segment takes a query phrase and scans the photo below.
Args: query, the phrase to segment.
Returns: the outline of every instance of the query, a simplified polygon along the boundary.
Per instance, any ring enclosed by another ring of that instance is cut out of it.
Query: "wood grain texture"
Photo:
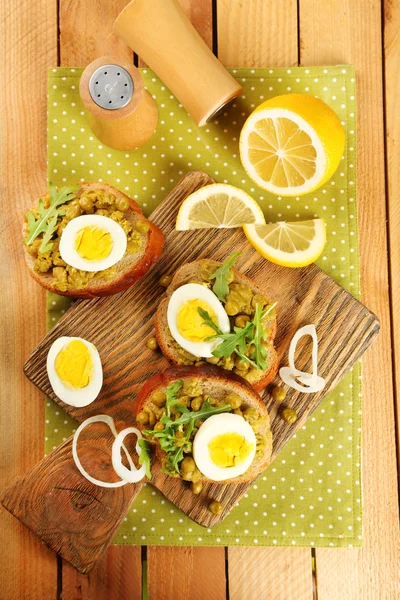
[[[271,2],[260,0],[249,0],[245,2],[232,2],[228,0],[217,0],[218,56],[225,66],[234,67],[279,67],[296,65],[298,58],[298,41],[297,2],[293,0],[282,0]],[[279,549],[255,548],[248,552],[241,548],[229,548],[228,556],[229,574],[229,589],[231,597],[235,600],[240,600],[243,593],[247,593],[247,600],[258,600],[264,593],[264,586],[269,585],[270,597],[279,596],[288,600],[298,598],[298,590],[304,590],[304,581],[309,582],[311,575],[310,549],[304,548],[285,548]],[[285,580],[281,577],[283,565],[292,564],[291,577]],[[259,574],[265,572],[269,575],[261,582]],[[263,569],[254,569],[254,563],[264,565]],[[280,560],[271,560],[278,552]]]
[[[62,600],[142,600],[142,573],[141,548],[133,546],[110,546],[106,553],[89,576],[80,574],[68,562],[63,562],[62,575]]]
[[[362,549],[333,552],[329,549],[316,549],[316,568],[319,600],[334,599],[341,597],[354,599],[399,598],[399,580],[400,538],[398,524],[398,500],[397,491],[393,401],[386,231],[384,148],[382,80],[381,2],[359,0],[325,3],[324,8],[315,0],[300,0],[301,63],[305,65],[345,62],[353,63],[356,67],[358,90],[358,140],[357,183],[362,298],[381,320],[382,332],[378,341],[363,360],[363,471],[364,543]]]
[[[280,0],[276,1],[254,0],[246,0],[246,2],[227,0],[217,0],[218,53],[218,57],[226,67],[288,67],[297,65],[297,0]]]
[[[212,48],[213,40],[213,21],[212,0],[178,0],[181,6],[192,23],[200,35],[208,46]],[[146,67],[146,63],[138,56],[138,67]]]
[[[60,65],[65,66],[87,66],[93,59],[108,55],[116,55],[133,63],[133,53],[124,42],[112,33],[112,25],[119,12],[127,5],[127,0],[60,0],[59,24],[60,30]]]
[[[1,395],[0,474],[1,490],[19,474],[31,468],[43,455],[44,425],[44,403],[42,395],[27,385],[21,375],[25,352],[41,338],[45,331],[45,294],[35,283],[27,279],[20,239],[22,215],[46,184],[46,69],[57,64],[57,4],[55,0],[19,3],[12,0],[3,0],[0,5],[0,67],[2,84],[0,88],[0,135],[1,139],[0,164],[1,177],[0,196],[2,206],[0,243],[1,255],[0,279],[2,288],[0,349],[1,353],[0,375]],[[6,600],[17,600],[32,597],[32,589],[39,600],[54,600],[57,592],[57,570],[56,557],[27,529],[1,508],[0,515],[0,596]]]
[[[386,126],[386,157],[387,179],[389,243],[390,259],[391,295],[392,337],[394,360],[394,369],[397,394],[395,398],[397,405],[397,440],[398,464],[400,464],[400,358],[400,208],[398,200],[398,191],[400,187],[399,157],[400,153],[400,117],[397,108],[397,101],[400,96],[400,3],[387,0],[383,3],[384,15],[384,50]]]
[[[149,599],[157,600],[160,592],[160,582],[159,571],[164,569],[172,562],[176,565],[180,578],[176,581],[172,580],[168,589],[168,594],[164,593],[165,600],[175,600],[181,589],[180,577],[184,582],[189,580],[192,593],[195,574],[192,561],[182,559],[182,549],[186,552],[186,556],[193,556],[197,564],[200,555],[202,560],[202,567],[201,572],[202,576],[201,587],[203,594],[202,600],[207,600],[207,596],[213,598],[215,588],[220,589],[221,582],[210,576],[214,571],[219,575],[225,571],[225,557],[223,551],[207,553],[208,549],[192,548],[169,547],[167,554],[163,547],[147,547],[148,559],[147,586]],[[179,0],[182,7],[198,32],[209,47],[213,45],[213,0]],[[145,66],[144,62],[139,58],[139,66]],[[221,600],[226,597],[221,591]],[[156,568],[151,567],[155,564]]]
[[[17,483],[4,493],[2,499],[3,506],[34,532],[51,548],[60,555],[81,573],[88,573],[104,553],[125,516],[132,501],[139,492],[143,484],[129,484],[113,489],[96,486],[83,477],[77,469],[72,458],[70,442],[68,440],[17,481]],[[94,477],[104,481],[119,481],[111,465],[111,445],[114,438],[106,429],[105,425],[96,423],[82,432],[78,445],[78,451],[83,467]]]
[[[225,600],[226,594],[225,557],[224,548],[210,547],[149,547],[147,551],[148,595],[148,600]]]
[[[311,563],[311,552],[305,548],[300,549],[243,547],[244,548],[229,548],[228,553],[229,585],[229,600],[251,600],[265,598],[270,598],[274,600],[313,600],[313,585]]]
[[[210,231],[177,232],[174,228],[175,218],[181,201],[194,190],[211,181],[205,173],[191,171],[181,181],[151,215],[151,220],[163,229],[166,239],[164,252],[159,262],[140,282],[122,294],[111,297],[78,302],[64,316],[33,353],[25,366],[25,374],[42,390],[79,421],[95,414],[108,414],[113,417],[119,429],[133,424],[135,398],[144,380],[165,366],[166,361],[160,353],[148,351],[143,342],[153,333],[153,315],[165,290],[158,285],[160,274],[166,271],[173,272],[183,263],[202,257],[224,258],[239,247],[243,251],[236,266],[269,293],[279,304],[276,346],[278,355],[284,365],[290,340],[297,329],[307,323],[316,323],[319,340],[319,374],[327,380],[325,389],[309,397],[293,390],[288,390],[285,405],[295,408],[300,419],[290,428],[279,415],[278,407],[266,391],[264,398],[270,413],[273,438],[273,459],[376,336],[380,328],[377,318],[315,265],[302,269],[288,269],[267,263],[245,240],[242,230],[234,230],[230,233]],[[77,472],[71,458],[71,438],[8,491],[2,500],[3,504],[79,570],[87,572],[104,549],[113,532],[103,518],[107,510],[112,510],[112,520],[120,521],[131,498],[130,486],[116,490],[93,489]],[[58,336],[73,335],[87,339],[96,345],[102,359],[104,375],[103,390],[93,404],[83,408],[70,407],[59,401],[52,390],[47,376],[46,361],[49,347]],[[159,464],[154,460],[151,483],[191,518],[206,527],[213,526],[225,517],[250,486],[251,482],[238,485],[206,484],[201,494],[194,496],[182,481],[171,478],[161,472]],[[85,510],[79,512],[79,529],[83,537],[69,536],[76,514],[74,510],[55,523],[51,514],[64,502],[54,491],[62,480],[73,505],[77,493],[83,491],[97,498],[99,515],[86,523],[95,539],[89,546],[85,543]],[[97,449],[101,439],[99,431],[104,425],[94,425],[89,444],[82,444],[82,454],[91,473],[95,469]],[[206,508],[210,497],[222,501],[224,512],[216,517]],[[309,351],[300,351],[299,370],[310,370]],[[305,350],[307,342],[300,345],[300,350]],[[39,500],[46,497],[44,505]]]

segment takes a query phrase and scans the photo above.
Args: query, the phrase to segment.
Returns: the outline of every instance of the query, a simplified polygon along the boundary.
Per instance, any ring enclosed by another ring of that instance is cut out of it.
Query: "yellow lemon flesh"
[[[232,433],[227,433],[216,436],[209,444],[209,451],[212,462],[217,466],[222,468],[233,467],[243,462],[253,450],[253,444],[248,442],[244,436],[234,432]]]
[[[314,219],[307,221],[285,222],[280,222],[258,226],[246,225],[243,229],[248,240],[261,255],[276,264],[289,267],[302,267],[315,262],[322,252],[326,242],[326,229],[324,219]]]
[[[111,253],[113,246],[113,242],[111,234],[106,230],[96,226],[87,226],[78,231],[75,240],[75,249],[81,258],[88,260],[97,261],[107,258]]]
[[[311,192],[325,183],[331,177],[338,167],[343,154],[345,143],[345,135],[344,130],[335,112],[321,100],[306,94],[288,94],[270,99],[256,108],[244,124],[240,137],[240,155],[243,166],[251,179],[258,185],[272,193],[283,196],[300,195]]]
[[[210,305],[206,301],[199,299],[192,299],[182,304],[177,314],[176,322],[179,333],[186,339],[193,342],[202,342],[206,338],[215,334],[215,331],[209,326],[205,324],[203,319],[198,312],[198,308],[202,308],[203,310],[207,311],[214,323],[217,323],[217,315]]]
[[[81,340],[73,340],[66,345],[58,354],[55,361],[55,370],[58,376],[65,386],[74,389],[81,389],[87,386],[90,382],[93,376],[94,368],[92,358],[88,348]]]
[[[239,227],[246,223],[263,224],[265,220],[262,210],[255,200],[244,191],[231,185],[225,184],[212,184],[203,187],[188,196],[182,203],[176,219],[176,230],[181,231],[208,228],[230,228]]]

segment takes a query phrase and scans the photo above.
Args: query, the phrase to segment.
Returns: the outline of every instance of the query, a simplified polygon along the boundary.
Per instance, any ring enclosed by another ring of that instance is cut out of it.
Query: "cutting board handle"
[[[143,486],[143,481],[136,484],[129,484],[116,488],[105,488],[94,485],[82,476],[76,467],[72,455],[72,436],[4,492],[1,502],[4,507],[40,537],[49,546],[80,572],[84,574],[90,572],[107,548],[128,510],[131,503]],[[104,441],[100,438],[91,439],[90,453],[104,457]],[[107,480],[107,468],[103,468],[103,479]],[[100,479],[99,471],[93,475]]]

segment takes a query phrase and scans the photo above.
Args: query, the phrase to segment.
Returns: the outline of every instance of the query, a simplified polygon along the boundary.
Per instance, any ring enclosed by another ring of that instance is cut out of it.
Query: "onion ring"
[[[116,439],[119,435],[115,427],[113,418],[107,415],[97,415],[89,418],[80,424],[73,437],[72,450],[73,459],[80,473],[90,482],[100,487],[111,488],[116,488],[124,485],[129,482],[121,477],[121,481],[113,482],[106,482],[96,479],[87,473],[80,462],[77,451],[77,443],[79,435],[88,424],[96,422],[102,422],[107,424]],[[129,463],[132,469],[136,469],[136,468],[125,446],[123,447]]]
[[[279,374],[283,382],[298,391],[306,393],[316,393],[324,388],[326,383],[324,379],[317,374],[318,368],[318,340],[315,325],[311,324],[303,327],[298,330],[293,337],[290,343],[288,354],[289,367],[281,367]],[[295,366],[295,353],[298,341],[305,335],[310,335],[313,341],[312,352],[312,374],[298,370]]]
[[[138,440],[143,437],[141,433],[136,427],[128,427],[120,432],[116,437],[113,443],[112,450],[112,464],[115,471],[120,478],[130,483],[136,483],[145,477],[146,473],[146,469],[144,463],[138,470],[135,465],[129,469],[122,464],[121,455],[121,449],[123,446],[123,442],[126,436],[132,433],[136,435]],[[140,457],[142,450],[137,441],[136,446],[136,452]]]

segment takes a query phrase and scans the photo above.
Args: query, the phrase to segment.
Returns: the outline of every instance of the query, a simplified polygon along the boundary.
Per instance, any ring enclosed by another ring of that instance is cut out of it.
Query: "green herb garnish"
[[[150,467],[151,463],[149,443],[143,438],[139,438],[138,444],[141,449],[141,453],[138,459],[140,465],[145,465],[145,469],[147,478],[151,480],[151,471]]]
[[[28,237],[24,241],[26,245],[31,245],[38,236],[43,233],[43,239],[38,252],[44,253],[50,251],[53,245],[51,239],[56,230],[58,217],[64,215],[65,211],[58,209],[59,206],[75,198],[74,192],[80,188],[76,186],[63,187],[58,191],[55,185],[49,182],[50,203],[48,208],[45,208],[43,199],[39,200],[38,210],[39,214],[38,219],[30,210],[27,214]]]
[[[183,460],[185,452],[190,452],[192,448],[192,443],[190,439],[197,421],[200,419],[204,420],[213,415],[231,410],[230,405],[214,407],[206,400],[202,408],[198,411],[191,411],[186,407],[182,405],[176,395],[183,385],[183,380],[179,380],[169,385],[166,392],[166,413],[161,417],[160,421],[165,427],[163,431],[146,430],[142,433],[149,438],[157,440],[167,455],[165,466],[163,470],[168,473],[175,472],[180,474],[179,467],[179,463]],[[171,417],[171,407],[176,407],[181,413],[180,417],[173,420]]]
[[[262,311],[261,306],[257,303],[254,317],[252,321],[248,321],[245,326],[241,328],[234,326],[234,331],[229,333],[223,333],[219,328],[212,320],[208,312],[199,307],[198,312],[203,319],[205,324],[213,328],[216,333],[212,336],[208,337],[205,341],[210,341],[217,338],[223,341],[213,350],[212,354],[219,358],[223,357],[227,358],[234,353],[244,360],[248,362],[254,367],[263,370],[267,367],[266,359],[267,355],[267,351],[262,342],[267,339],[267,335],[262,325],[262,321],[273,309],[277,304],[276,302]],[[251,344],[254,344],[255,350],[250,357],[245,354]]]
[[[209,279],[215,279],[215,281],[212,289],[220,301],[224,302],[226,301],[226,297],[229,292],[229,282],[231,274],[231,268],[235,263],[238,257],[242,253],[238,251],[229,256],[215,272],[209,276]]]

